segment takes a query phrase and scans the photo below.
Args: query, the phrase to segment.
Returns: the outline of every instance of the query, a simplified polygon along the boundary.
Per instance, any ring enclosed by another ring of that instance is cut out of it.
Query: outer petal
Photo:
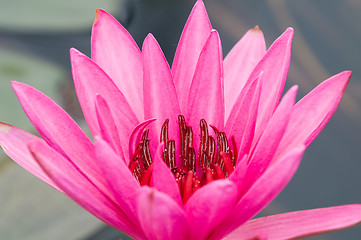
[[[180,240],[189,239],[189,228],[185,214],[182,208],[167,195],[154,189],[153,189],[146,186],[142,188],[138,198],[138,217],[143,230],[147,235],[147,239],[156,240],[162,240],[171,239]]]
[[[218,180],[210,183],[196,191],[187,202],[184,208],[188,218],[191,227],[192,227],[190,239],[208,239],[207,237],[211,232],[212,230],[216,229],[218,224],[222,222],[232,209],[237,199],[238,193],[235,184],[228,180]]]
[[[52,181],[35,160],[30,152],[28,148],[29,143],[36,140],[43,141],[43,140],[23,130],[13,126],[0,122],[0,145],[4,152],[17,163],[25,169],[37,177],[56,189],[62,192],[62,190]]]
[[[288,28],[272,45],[262,59],[257,65],[248,79],[255,79],[263,71],[263,78],[264,78],[260,100],[256,128],[256,134],[255,139],[257,139],[262,133],[267,123],[277,106],[282,94],[288,71],[290,62],[291,52],[291,46],[293,35],[293,28]]]
[[[253,183],[257,179],[265,172],[269,165],[283,136],[289,122],[292,111],[294,105],[298,87],[294,86],[286,93],[267,126],[262,136],[249,157],[249,165],[246,172],[245,178],[241,186],[240,194],[243,194]]]
[[[282,160],[268,169],[254,184],[235,206],[224,222],[220,225],[216,231],[211,237],[210,239],[220,239],[231,232],[238,227],[254,216],[273,200],[278,195],[291,179],[298,167],[302,157],[305,147],[302,146],[297,148],[292,149],[288,154],[284,156]]]
[[[207,123],[212,125],[219,129],[223,129],[224,125],[224,107],[223,84],[223,69],[222,52],[218,33],[213,29],[201,53],[196,69],[189,94],[187,108],[186,119],[193,128],[194,143],[195,149],[198,149],[200,130],[198,126],[201,119],[205,119]]]
[[[330,78],[322,83],[307,95],[304,97],[296,104],[292,113],[290,123],[282,140],[276,155],[279,156],[294,146],[301,144],[310,145],[331,118],[341,100],[343,94],[351,76],[351,71],[344,71]]]
[[[97,95],[95,104],[98,121],[100,127],[100,131],[102,138],[108,142],[117,153],[119,155],[124,159],[125,157],[124,153],[121,146],[120,137],[118,133],[117,127],[111,112],[108,105],[104,99],[99,95]]]
[[[198,0],[193,9],[188,19],[183,31],[173,60],[172,71],[178,94],[182,112],[185,112],[188,99],[188,94],[200,53],[212,29],[203,1]]]
[[[153,164],[154,164],[152,175],[152,182],[154,187],[158,190],[165,193],[181,206],[183,206],[183,205],[178,185],[175,180],[174,176],[169,168],[165,163],[162,158],[162,154],[164,146],[163,144],[160,144],[157,150],[157,155],[155,156]]]
[[[120,136],[121,145],[124,146],[123,152],[128,152],[128,141],[133,129],[138,123],[138,119],[134,114],[127,101],[123,95],[115,85],[111,79],[105,74],[103,70],[90,59],[75,49],[70,49],[72,69],[75,86],[80,104],[89,127],[94,136],[100,134],[100,128],[97,119],[95,107],[95,99],[97,94],[101,95],[107,103],[115,121],[117,124],[118,135]]]
[[[22,83],[12,82],[12,85],[17,96],[26,114],[34,126],[46,142],[57,151],[70,161],[88,177],[100,186],[104,186],[104,182],[98,167],[93,160],[95,158],[94,151],[94,146],[90,140],[70,116],[54,102],[44,94],[34,88]],[[101,188],[106,191],[104,187]]]
[[[125,163],[110,147],[106,142],[102,140],[97,136],[95,140],[96,159],[103,173],[103,175],[107,182],[109,187],[112,191],[116,199],[118,205],[127,215],[136,225],[137,218],[136,215],[136,198],[138,193],[140,189],[140,185],[136,180]]]
[[[131,223],[126,215],[118,209],[114,202],[113,202],[105,195],[70,163],[54,150],[41,141],[35,141],[30,144],[29,148],[35,158],[43,169],[54,182],[63,189],[66,195],[67,195],[88,211],[103,221],[110,225],[123,231],[132,236],[140,236],[133,231]]]
[[[124,95],[139,119],[143,119],[143,97],[142,93],[143,89],[143,70],[141,53],[136,43],[126,29],[115,19],[109,14],[103,10],[98,9],[96,13],[96,20],[93,26],[91,43],[92,51],[92,58],[112,79],[119,89]]]
[[[346,205],[334,207],[315,209],[302,211],[292,212],[254,219],[246,223],[228,235],[225,239],[253,239],[261,233],[268,240],[292,239],[296,238],[305,237],[344,228],[354,225],[361,222],[361,204],[356,204],[354,205]]]
[[[249,30],[239,41],[232,49],[227,55],[224,61],[224,78],[225,100],[225,115],[226,119],[227,119],[233,106],[236,101],[237,97],[245,85],[247,81],[249,76],[256,65],[261,59],[264,55],[266,51],[266,46],[263,34],[261,30],[257,26],[254,28]]]
[[[153,137],[154,140],[150,142],[153,149],[157,149],[159,143],[161,126],[167,118],[170,120],[169,134],[170,139],[177,139],[179,136],[176,120],[180,112],[179,104],[176,90],[169,67],[160,47],[154,37],[150,33],[145,40],[143,46],[144,68],[144,113],[145,119],[156,118],[157,120],[152,126],[150,133]]]

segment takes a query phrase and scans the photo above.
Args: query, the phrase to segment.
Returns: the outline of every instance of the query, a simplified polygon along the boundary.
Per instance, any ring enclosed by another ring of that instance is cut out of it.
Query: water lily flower
[[[349,71],[342,72],[326,80],[295,104],[297,86],[290,88],[281,100],[290,61],[293,30],[289,28],[266,50],[263,34],[258,27],[250,29],[223,60],[220,40],[217,31],[212,29],[203,2],[198,0],[189,17],[180,39],[171,69],[153,35],[146,36],[141,52],[129,33],[107,12],[98,9],[92,32],[92,54],[91,59],[74,49],[70,51],[73,77],[77,95],[87,123],[94,138],[94,144],[68,114],[47,96],[30,86],[15,81],[11,84],[26,114],[42,138],[5,123],[0,123],[0,143],[5,152],[15,161],[36,176],[71,198],[88,211],[106,223],[136,239],[286,239],[321,233],[351,226],[361,221],[361,204],[356,204],[288,213],[251,219],[275,198],[291,179],[298,167],[303,153],[320,132],[336,110],[351,75]]]

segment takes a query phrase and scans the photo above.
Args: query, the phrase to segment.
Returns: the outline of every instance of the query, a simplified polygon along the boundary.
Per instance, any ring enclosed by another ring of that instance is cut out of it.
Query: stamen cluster
[[[178,165],[176,159],[176,155],[175,140],[169,140],[168,134],[169,122],[168,118],[161,127],[160,142],[164,144],[162,158],[166,164],[171,170],[179,187],[184,204],[194,192],[204,185],[218,179],[223,179],[229,176],[233,171],[236,163],[237,155],[237,148],[233,137],[231,138],[233,151],[229,146],[226,134],[220,131],[215,127],[211,125],[216,137],[217,141],[213,137],[209,135],[207,122],[204,119],[200,120],[200,142],[198,156],[193,146],[193,134],[192,127],[187,125],[184,116],[179,115],[178,120],[180,141],[179,145],[180,149]],[[150,185],[150,181],[153,167],[153,163],[149,147],[149,140],[148,136],[149,130],[146,130],[133,155],[129,164],[129,167],[135,178],[139,181],[141,185]]]

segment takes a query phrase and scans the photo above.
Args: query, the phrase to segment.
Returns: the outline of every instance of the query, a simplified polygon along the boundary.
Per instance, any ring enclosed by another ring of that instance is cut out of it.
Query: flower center
[[[233,136],[231,139],[233,151],[231,150],[225,133],[210,125],[214,132],[216,137],[210,136],[208,130],[208,125],[204,119],[200,120],[200,142],[198,155],[193,146],[193,134],[192,127],[187,125],[184,117],[180,114],[178,118],[180,142],[179,144],[180,150],[179,162],[177,165],[176,156],[175,141],[168,138],[168,132],[169,120],[167,119],[162,126],[161,131],[160,140],[164,145],[162,159],[171,170],[179,187],[182,198],[184,203],[188,200],[193,193],[201,187],[217,179],[223,179],[229,176],[233,171],[236,163],[237,155],[237,149]],[[150,185],[150,181],[153,167],[151,154],[149,147],[149,140],[148,136],[149,130],[146,130],[143,134],[142,138],[137,147],[129,163],[129,167],[135,178],[139,181],[141,185]]]

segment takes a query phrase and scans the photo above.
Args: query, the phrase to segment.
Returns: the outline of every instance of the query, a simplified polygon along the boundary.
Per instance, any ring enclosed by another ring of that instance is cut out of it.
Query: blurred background
[[[263,30],[268,46],[290,25],[294,28],[295,34],[292,52],[292,59],[286,89],[295,84],[300,86],[298,97],[302,97],[323,80],[343,70],[353,70],[353,75],[340,107],[325,129],[307,150],[298,172],[283,192],[260,215],[267,215],[291,211],[361,202],[361,28],[361,1],[357,0],[263,0],[204,0],[213,26],[219,31],[222,40],[223,50],[225,55],[248,29],[258,25]],[[195,1],[185,0],[65,0],[61,1],[49,0],[0,0],[0,121],[10,123],[31,132],[35,132],[22,110],[10,86],[11,80],[29,83],[44,92],[65,108],[81,125],[85,126],[73,88],[69,58],[69,48],[74,47],[90,56],[90,34],[96,8],[103,8],[115,16],[130,32],[140,47],[145,36],[150,32],[156,37],[162,47],[169,62],[171,62],[183,27]],[[105,225],[66,197],[39,180],[11,161],[5,154],[1,153],[0,160],[0,239],[77,239],[81,240],[112,239],[129,239],[119,232]],[[361,239],[361,225],[353,228],[314,237],[309,239]]]

